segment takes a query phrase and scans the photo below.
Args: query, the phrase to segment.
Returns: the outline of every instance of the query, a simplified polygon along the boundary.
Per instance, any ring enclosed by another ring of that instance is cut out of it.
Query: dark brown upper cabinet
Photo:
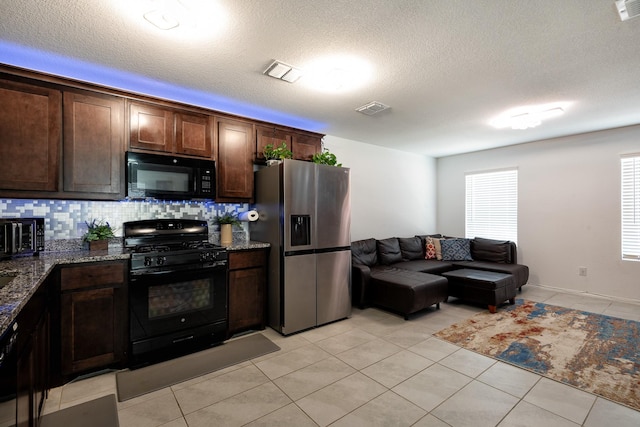
[[[292,158],[298,160],[311,161],[314,154],[321,152],[321,141],[322,135],[309,133],[301,133],[297,132],[292,129],[288,129],[258,125],[256,128],[256,148],[255,163],[261,163],[266,162],[263,153],[265,145],[272,144],[279,147],[284,141],[288,149],[292,151],[293,156]]]
[[[59,163],[62,122],[62,92],[52,88],[8,80],[0,79],[0,158],[2,162],[0,169],[0,189],[22,191],[43,191],[50,192],[58,190]]]
[[[173,113],[166,109],[160,107],[144,104],[130,103],[130,120],[129,124],[130,132],[130,139],[129,144],[130,148],[135,148],[154,151],[173,152]]]
[[[217,160],[216,164],[217,184],[216,201],[228,202],[253,200],[253,163],[255,146],[254,127],[252,123],[228,118],[216,118],[217,132]]]
[[[87,92],[66,91],[63,98],[64,114],[63,172],[64,192],[98,193],[118,198],[122,195],[124,147],[124,100],[121,98]]]
[[[211,158],[212,156],[212,130],[213,117],[205,115],[201,115],[189,113],[176,113],[175,117],[176,129],[176,153]]]
[[[255,161],[261,163],[266,160],[263,153],[265,147],[270,144],[271,144],[275,147],[281,146],[282,142],[286,143],[288,149],[292,151],[292,139],[291,132],[273,127],[263,126],[256,126],[256,152]]]
[[[303,134],[295,133],[293,136],[292,145],[293,159],[300,160],[311,161],[314,154],[321,152],[321,142],[322,144],[321,136],[317,135]]]
[[[160,106],[135,102],[130,102],[129,127],[130,131],[129,148],[135,149],[212,158],[212,124],[213,118],[205,114],[176,110]]]

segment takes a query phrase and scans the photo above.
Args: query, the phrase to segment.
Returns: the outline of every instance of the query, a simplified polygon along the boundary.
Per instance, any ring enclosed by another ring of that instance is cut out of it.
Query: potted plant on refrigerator
[[[286,142],[282,141],[280,145],[276,147],[274,144],[267,144],[263,150],[263,154],[266,160],[267,165],[271,166],[273,164],[281,163],[285,159],[292,159],[292,151],[287,148]]]
[[[87,232],[82,236],[83,241],[87,243],[90,251],[99,250],[108,250],[108,239],[114,237],[114,230],[107,221],[94,219],[90,222],[85,220],[87,227]]]
[[[312,157],[313,163],[341,167],[342,165],[341,163],[337,163],[337,159],[335,155],[325,148],[324,147],[321,153],[315,153]]]
[[[220,225],[220,244],[223,246],[230,246],[233,240],[232,229],[233,225],[241,225],[240,221],[235,213],[228,213],[215,217],[215,222]]]

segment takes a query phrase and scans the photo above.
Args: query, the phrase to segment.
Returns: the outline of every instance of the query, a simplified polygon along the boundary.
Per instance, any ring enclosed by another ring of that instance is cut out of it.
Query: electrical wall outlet
[[[585,267],[580,267],[579,266],[578,271],[579,276],[587,276],[587,268]]]

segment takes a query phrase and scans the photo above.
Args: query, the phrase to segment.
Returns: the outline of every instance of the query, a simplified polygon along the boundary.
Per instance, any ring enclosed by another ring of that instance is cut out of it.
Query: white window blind
[[[466,181],[465,233],[467,238],[481,237],[486,238],[512,241],[517,242],[518,173],[517,169],[504,170],[467,174]]]
[[[622,259],[640,261],[640,154],[636,154],[631,156],[625,156],[621,158],[621,218],[622,228],[621,232],[622,248]]]

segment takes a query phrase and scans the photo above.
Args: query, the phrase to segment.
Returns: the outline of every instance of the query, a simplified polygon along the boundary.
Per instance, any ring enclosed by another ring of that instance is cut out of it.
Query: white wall
[[[464,236],[464,173],[516,166],[519,171],[518,238],[519,262],[530,267],[529,283],[640,301],[640,262],[621,261],[620,214],[620,154],[640,152],[640,125],[573,136],[437,159],[437,228],[440,233]],[[577,269],[582,266],[587,267],[587,277],[579,277]]]
[[[324,146],[337,156],[338,162],[351,169],[352,211],[351,236],[352,241],[368,238],[408,237],[423,233],[433,233],[436,227],[436,162],[433,158],[404,152],[331,136],[325,136]]]

